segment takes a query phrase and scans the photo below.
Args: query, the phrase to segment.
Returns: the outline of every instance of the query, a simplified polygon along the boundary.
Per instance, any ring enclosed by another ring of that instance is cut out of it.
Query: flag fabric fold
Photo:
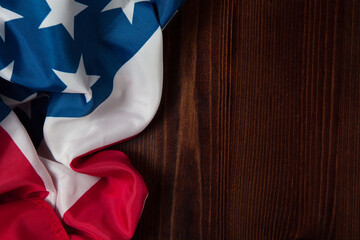
[[[149,124],[155,114],[161,98],[163,72],[162,43],[162,30],[181,5],[182,0],[106,0],[102,1],[88,0],[0,0],[0,239],[130,239],[134,233],[145,203],[148,192],[142,177],[134,168],[125,154],[119,151],[101,149],[136,136]]]

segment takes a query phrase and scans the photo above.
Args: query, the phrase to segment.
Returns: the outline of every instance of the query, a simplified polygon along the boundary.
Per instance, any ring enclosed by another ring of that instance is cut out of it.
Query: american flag
[[[133,167],[125,154],[118,151],[100,150],[108,146],[135,136],[144,129],[153,117],[159,105],[162,88],[162,30],[181,4],[181,0],[0,0],[0,239],[130,239],[134,233],[148,193],[143,179]]]

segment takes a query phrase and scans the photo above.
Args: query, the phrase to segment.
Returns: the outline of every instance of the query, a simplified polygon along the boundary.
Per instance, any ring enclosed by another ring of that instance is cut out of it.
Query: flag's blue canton
[[[6,22],[5,42],[0,38],[0,69],[4,68],[14,61],[14,66],[11,81],[29,89],[16,96],[11,97],[15,99],[22,100],[37,91],[51,92],[51,100],[48,107],[47,116],[68,117],[81,117],[91,112],[107,98],[112,91],[114,75],[145,43],[159,27],[159,21],[155,13],[152,2],[139,2],[135,3],[132,25],[120,8],[102,12],[103,8],[111,1],[85,0],[76,1],[87,6],[84,10],[74,17],[74,39],[62,24],[44,28],[38,28],[50,12],[51,9],[45,0],[0,0],[0,6],[22,16],[21,18]],[[91,88],[93,97],[87,103],[83,94],[76,94],[60,93],[67,87],[55,73],[54,69],[64,72],[75,73],[82,55],[87,75],[96,75],[101,77]],[[18,85],[13,88],[19,90]],[[2,95],[4,89],[0,89]]]
[[[173,16],[177,10],[178,10],[185,0],[172,1],[166,0],[153,0],[153,2],[157,5],[157,9],[161,26],[164,27]]]
[[[20,102],[23,101],[30,96],[36,93],[35,91],[7,81],[0,81],[0,94],[1,94],[7,97],[15,100]]]
[[[11,111],[11,109],[1,101],[1,98],[0,101],[0,122],[6,118]]]
[[[13,109],[18,118],[27,131],[32,141],[35,148],[38,148],[43,138],[43,130],[42,132],[43,125],[46,115],[46,109],[42,106],[47,106],[48,100],[48,96],[42,96],[37,98],[30,102],[23,104],[27,111],[25,111],[20,107]]]

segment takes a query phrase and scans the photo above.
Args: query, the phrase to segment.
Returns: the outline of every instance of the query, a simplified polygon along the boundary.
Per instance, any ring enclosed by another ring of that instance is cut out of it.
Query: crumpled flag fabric
[[[162,88],[162,30],[181,5],[181,0],[36,0],[0,0],[0,239],[14,240],[23,239],[129,239],[133,236],[148,194],[146,186],[141,176],[134,168],[123,152],[100,149],[136,136],[146,127],[153,117],[159,105]]]

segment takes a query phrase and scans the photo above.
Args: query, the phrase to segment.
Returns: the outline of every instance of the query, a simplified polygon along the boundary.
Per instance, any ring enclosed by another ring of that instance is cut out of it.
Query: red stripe
[[[64,214],[63,219],[73,240],[82,239],[100,239],[104,240],[109,239],[130,239],[134,233],[142,211],[144,202],[148,193],[144,182],[141,176],[131,165],[129,160],[126,155],[118,151],[104,151],[90,156],[86,156],[77,159],[72,162],[71,166],[75,171],[94,176],[103,178],[92,187]]]
[[[29,162],[7,132],[0,126],[0,203],[1,203],[18,199],[32,197],[37,197],[45,199],[48,194],[42,180]]]
[[[10,202],[0,205],[0,239],[13,240],[68,240],[69,238],[53,210],[44,200],[38,198],[36,199],[27,199]]]
[[[66,233],[54,211],[44,200],[48,194],[42,180],[38,175],[32,166],[10,136],[4,129],[0,127],[0,239],[13,240],[33,239],[42,240],[51,240],[56,239],[58,240],[69,239]]]

